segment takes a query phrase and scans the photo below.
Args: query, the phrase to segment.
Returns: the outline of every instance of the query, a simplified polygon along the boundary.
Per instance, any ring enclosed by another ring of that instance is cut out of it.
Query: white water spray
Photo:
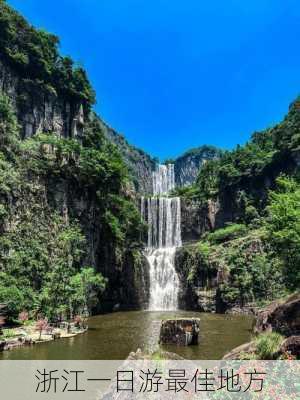
[[[178,307],[178,300],[179,282],[175,267],[175,258],[176,248],[181,246],[181,205],[179,197],[170,198],[165,196],[175,188],[174,165],[171,164],[167,165],[159,165],[157,169],[153,174],[153,194],[157,197],[141,198],[141,212],[143,219],[148,223],[148,239],[147,243],[146,256],[150,265],[150,300],[149,309],[157,311],[160,310],[176,310]]]

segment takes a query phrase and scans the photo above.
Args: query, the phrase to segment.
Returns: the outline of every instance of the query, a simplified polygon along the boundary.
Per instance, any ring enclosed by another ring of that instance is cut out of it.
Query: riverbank
[[[37,331],[35,324],[29,324],[25,326],[18,327],[12,328],[2,329],[3,334],[0,338],[0,352],[10,350],[24,346],[33,346],[33,345],[52,341],[61,339],[70,338],[80,335],[88,331],[88,327],[78,327],[73,324],[63,323],[58,327],[41,332]]]

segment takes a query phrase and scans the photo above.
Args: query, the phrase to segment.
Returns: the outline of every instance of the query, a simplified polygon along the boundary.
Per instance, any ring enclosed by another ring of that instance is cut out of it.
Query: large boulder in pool
[[[200,319],[195,318],[185,319],[168,319],[161,322],[160,334],[160,338],[159,340],[160,344],[175,344],[181,346],[195,345],[198,344],[198,341],[200,329]]]

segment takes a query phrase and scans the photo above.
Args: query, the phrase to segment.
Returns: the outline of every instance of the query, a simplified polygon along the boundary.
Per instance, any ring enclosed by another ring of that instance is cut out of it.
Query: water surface
[[[89,331],[83,335],[28,347],[24,347],[0,353],[0,359],[13,359],[66,360],[70,359],[77,360],[94,360],[109,359],[116,360],[125,359],[129,353],[138,349],[154,351],[159,349],[175,352],[187,359],[220,359],[229,351],[239,345],[249,341],[251,337],[252,318],[247,316],[208,314],[182,311],[174,312],[163,312],[133,311],[131,312],[122,312],[96,316],[89,319]],[[174,317],[196,317],[201,319],[200,328],[200,340],[198,346],[181,347],[175,346],[158,346],[158,340],[159,328],[161,319]]]

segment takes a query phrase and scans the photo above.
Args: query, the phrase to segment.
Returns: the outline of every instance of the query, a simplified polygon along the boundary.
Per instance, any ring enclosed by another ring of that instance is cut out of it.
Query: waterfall
[[[175,181],[174,164],[170,164],[166,165],[158,165],[157,170],[152,173],[153,189],[153,195],[166,195],[170,193],[174,188],[175,190]]]
[[[178,302],[179,280],[175,268],[175,258],[176,248],[181,246],[181,205],[179,197],[167,197],[168,193],[175,188],[174,165],[170,164],[168,165],[159,165],[153,175],[153,197],[145,198],[141,197],[141,214],[144,221],[148,224],[147,247],[145,251],[150,267],[150,299],[149,310],[176,310],[178,307]]]

